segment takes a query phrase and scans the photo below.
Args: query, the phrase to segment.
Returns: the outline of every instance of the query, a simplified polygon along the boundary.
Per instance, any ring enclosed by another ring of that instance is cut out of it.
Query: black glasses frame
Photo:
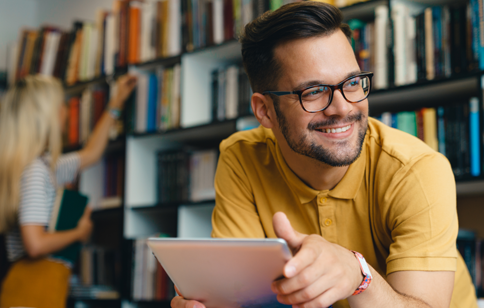
[[[334,93],[334,91],[339,90],[346,101],[350,103],[357,103],[362,101],[366,99],[369,95],[371,90],[371,86],[372,82],[373,72],[361,72],[360,74],[354,75],[347,78],[335,85],[320,84],[307,87],[301,90],[293,91],[265,91],[261,93],[264,95],[269,94],[273,94],[277,96],[281,96],[285,95],[296,94],[298,95],[300,104],[302,108],[305,112],[311,113],[315,113],[323,111],[327,109],[331,105]],[[331,92],[328,104],[323,108],[319,110],[314,111],[310,111],[306,110],[302,102],[302,93],[308,89],[315,87],[320,87],[322,86],[327,87],[331,89]],[[350,80],[356,77],[368,77],[370,81],[369,87],[367,95],[363,98],[357,101],[351,101],[348,99],[346,97],[343,90],[343,84],[349,80]]]

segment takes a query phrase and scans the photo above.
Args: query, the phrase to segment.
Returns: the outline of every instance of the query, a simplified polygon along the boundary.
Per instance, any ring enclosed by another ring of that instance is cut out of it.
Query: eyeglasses
[[[262,95],[271,94],[279,96],[294,94],[298,95],[301,106],[303,110],[309,113],[315,113],[323,111],[329,107],[333,99],[334,91],[339,90],[346,101],[350,103],[357,103],[363,101],[370,95],[372,72],[363,72],[360,74],[349,77],[336,85],[326,85],[322,84],[318,85],[314,85],[298,91],[264,91]]]

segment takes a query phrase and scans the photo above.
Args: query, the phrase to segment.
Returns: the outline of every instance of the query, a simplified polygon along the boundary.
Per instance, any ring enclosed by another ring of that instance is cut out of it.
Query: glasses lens
[[[364,99],[368,96],[370,89],[370,78],[366,76],[365,77],[357,76],[347,81],[343,85],[343,91],[345,96],[348,101],[352,102],[356,102],[360,101]]]
[[[304,91],[301,95],[301,101],[304,107],[308,111],[318,111],[324,109],[328,105],[331,94],[331,88],[324,86],[315,86]]]

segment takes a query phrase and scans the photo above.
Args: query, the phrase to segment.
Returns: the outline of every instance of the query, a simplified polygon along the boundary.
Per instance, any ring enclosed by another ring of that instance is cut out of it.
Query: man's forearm
[[[392,287],[379,273],[370,266],[370,268],[373,278],[369,287],[363,292],[358,295],[352,296],[347,299],[352,308],[386,308],[390,307],[395,308],[437,308],[432,306],[417,298],[400,293],[394,289]]]

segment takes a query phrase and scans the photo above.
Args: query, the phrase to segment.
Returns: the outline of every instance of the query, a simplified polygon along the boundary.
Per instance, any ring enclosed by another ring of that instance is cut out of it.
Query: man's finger
[[[273,217],[273,224],[274,230],[277,236],[278,237],[284,239],[288,244],[291,248],[297,250],[301,245],[305,237],[305,235],[299,233],[293,229],[286,215],[282,212],[277,212]]]

